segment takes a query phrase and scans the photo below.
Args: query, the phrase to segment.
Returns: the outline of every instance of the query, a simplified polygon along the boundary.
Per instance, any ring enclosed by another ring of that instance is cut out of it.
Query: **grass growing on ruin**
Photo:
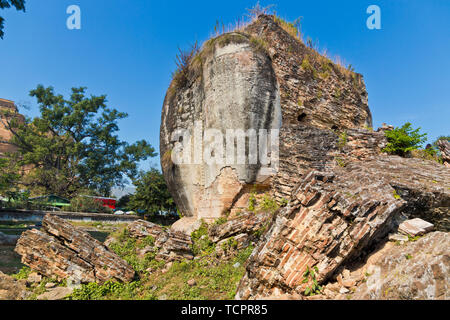
[[[209,239],[208,232],[208,226],[203,220],[200,228],[191,233],[191,238],[193,243],[191,249],[195,256],[203,256],[212,254],[215,250],[215,244]]]
[[[152,236],[148,236],[141,240],[137,240],[129,235],[128,230],[125,228],[115,234],[115,241],[108,246],[113,251],[133,267],[134,270],[139,273],[144,273],[148,269],[157,269],[162,267],[163,263],[159,261],[155,260],[155,258],[157,251],[154,245],[155,240]],[[146,248],[148,247],[152,249],[141,257],[137,255],[137,250]]]
[[[248,211],[257,213],[260,212],[268,212],[275,213],[280,207],[276,200],[267,193],[264,193],[262,196],[257,194],[256,192],[252,192],[249,197],[248,206]]]
[[[196,300],[212,300],[233,299],[236,293],[237,286],[245,271],[244,264],[254,248],[250,246],[240,252],[232,259],[228,261],[221,261],[211,256],[206,256],[198,260],[175,262],[168,272],[163,274],[152,274],[149,279],[145,292],[153,289],[154,295],[160,299],[179,300],[191,299]],[[189,286],[186,282],[191,279],[195,280],[195,286]]]
[[[75,289],[72,295],[66,299],[73,300],[184,300],[188,299],[199,300],[207,299],[212,300],[234,299],[238,284],[245,272],[245,263],[253,250],[252,245],[240,251],[233,250],[234,254],[230,259],[221,259],[215,255],[215,244],[208,238],[208,226],[204,221],[200,228],[191,234],[193,243],[192,248],[197,258],[193,260],[185,260],[174,262],[170,265],[155,259],[156,251],[147,253],[142,258],[135,253],[140,249],[153,246],[155,240],[150,236],[140,240],[132,238],[126,229],[114,233],[115,242],[111,244],[110,248],[131,265],[138,274],[137,280],[130,283],[121,283],[110,281],[103,284],[91,283],[83,285],[79,289]],[[231,240],[227,245],[233,247],[235,243]],[[195,284],[188,285],[188,280],[193,280]]]
[[[84,285],[79,289],[75,289],[74,293],[67,299],[72,300],[184,300],[218,300],[233,299],[236,293],[238,283],[245,273],[244,265],[254,248],[250,246],[238,253],[235,257],[228,261],[221,261],[212,256],[205,256],[199,259],[189,261],[185,260],[179,262],[175,262],[166,272],[159,271],[146,275],[141,275],[140,280],[125,284],[109,281],[101,285],[94,283]],[[189,280],[195,280],[195,284],[191,286],[187,284]]]

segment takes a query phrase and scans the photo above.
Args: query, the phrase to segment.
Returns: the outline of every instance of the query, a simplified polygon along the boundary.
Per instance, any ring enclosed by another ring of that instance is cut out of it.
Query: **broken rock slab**
[[[312,171],[305,176],[294,192],[289,204],[278,213],[269,228],[249,258],[246,268],[246,273],[239,284],[236,299],[255,299],[271,295],[276,289],[288,294],[302,293],[309,284],[304,282],[303,274],[307,268],[317,267],[316,279],[322,285],[334,276],[337,269],[367,253],[371,246],[386,238],[392,232],[398,229],[397,218],[405,213],[412,214],[422,213],[424,216],[434,208],[445,208],[443,214],[434,217],[438,223],[440,219],[447,219],[449,213],[450,195],[450,171],[445,167],[430,161],[387,156],[380,156],[369,160],[349,162],[345,167],[336,166],[332,171]]]
[[[37,300],[61,300],[72,294],[73,290],[72,288],[62,287],[55,287],[57,288],[53,288],[46,292],[38,296],[37,295]]]
[[[135,272],[130,265],[116,254],[108,249],[100,242],[85,232],[76,228],[68,222],[56,216],[50,215],[46,215],[42,221],[43,226],[41,230],[34,229],[24,232],[17,243],[15,251],[22,256],[22,262],[35,271],[50,278],[67,279],[73,279],[75,282],[84,283],[94,282],[103,283],[109,280],[116,280],[122,282],[129,282],[134,279]]]
[[[426,235],[420,239],[414,242],[409,242],[404,245],[396,246],[392,246],[379,257],[367,271],[370,275],[365,282],[358,286],[351,299],[362,299],[391,300],[395,299],[420,300],[441,299],[446,300],[450,299],[450,234],[447,232],[434,232]]]
[[[415,218],[415,219],[406,220],[399,225],[399,231],[410,235],[411,236],[415,236],[422,235],[431,231],[434,229],[434,225],[430,223],[419,218]]]
[[[5,274],[0,271],[0,300],[25,300],[31,293],[27,289],[26,284],[26,280],[17,280],[12,277]]]

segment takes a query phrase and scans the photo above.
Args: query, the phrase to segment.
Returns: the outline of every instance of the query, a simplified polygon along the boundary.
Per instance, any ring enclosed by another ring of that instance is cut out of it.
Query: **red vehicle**
[[[89,197],[101,202],[102,202],[103,206],[104,207],[108,207],[114,210],[116,208],[116,204],[117,200],[116,198],[112,198],[93,196],[86,196],[84,197]]]

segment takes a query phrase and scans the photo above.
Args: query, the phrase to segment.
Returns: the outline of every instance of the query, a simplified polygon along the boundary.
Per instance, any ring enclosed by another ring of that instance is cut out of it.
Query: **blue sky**
[[[207,1],[99,0],[27,0],[27,13],[11,10],[0,10],[0,15],[6,19],[5,38],[0,41],[0,98],[12,99],[31,108],[22,112],[30,116],[37,115],[37,106],[34,99],[28,96],[28,92],[39,84],[55,87],[56,92],[67,94],[71,87],[86,86],[89,94],[107,94],[109,105],[129,114],[129,118],[120,122],[120,137],[130,142],[146,138],[158,151],[160,116],[163,100],[175,66],[174,59],[179,47],[185,48],[197,40],[201,43],[211,35],[217,20],[228,25],[246,14],[246,8],[252,7],[257,1],[232,0],[215,2]],[[333,55],[338,55],[364,75],[375,129],[384,122],[398,126],[408,121],[428,134],[431,141],[440,135],[450,135],[450,0],[416,0],[276,1],[261,1],[262,5],[274,4],[278,15],[292,21],[299,16],[303,17],[302,29],[304,34],[319,42],[319,48],[325,48]],[[82,30],[68,30],[66,26],[66,7],[74,4],[80,6],[82,14]],[[367,6],[377,4],[381,9],[382,30],[369,30],[366,26]],[[159,157],[142,164],[144,169],[153,164],[159,166]]]

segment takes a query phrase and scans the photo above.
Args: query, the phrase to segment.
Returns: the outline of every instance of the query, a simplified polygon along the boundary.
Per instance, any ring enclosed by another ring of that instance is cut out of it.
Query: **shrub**
[[[260,203],[259,209],[263,211],[268,211],[272,213],[275,213],[279,208],[279,206],[275,199],[270,196],[270,195],[266,193],[263,197],[262,200],[261,205]]]
[[[317,279],[316,280],[316,275],[319,271],[316,265],[312,268],[311,269],[308,265],[306,270],[303,275],[303,279],[302,283],[307,283],[312,282],[311,286],[307,287],[304,292],[303,294],[306,296],[311,296],[319,294],[321,294],[323,287],[319,285]]]
[[[405,157],[410,151],[419,149],[419,148],[426,140],[427,133],[422,134],[419,132],[421,128],[415,129],[411,128],[411,123],[405,123],[402,127],[398,127],[392,130],[384,132],[388,142],[387,146],[382,151],[391,154],[397,155]]]
[[[339,136],[339,143],[338,145],[340,149],[344,148],[348,141],[348,135],[347,131],[343,131]]]

